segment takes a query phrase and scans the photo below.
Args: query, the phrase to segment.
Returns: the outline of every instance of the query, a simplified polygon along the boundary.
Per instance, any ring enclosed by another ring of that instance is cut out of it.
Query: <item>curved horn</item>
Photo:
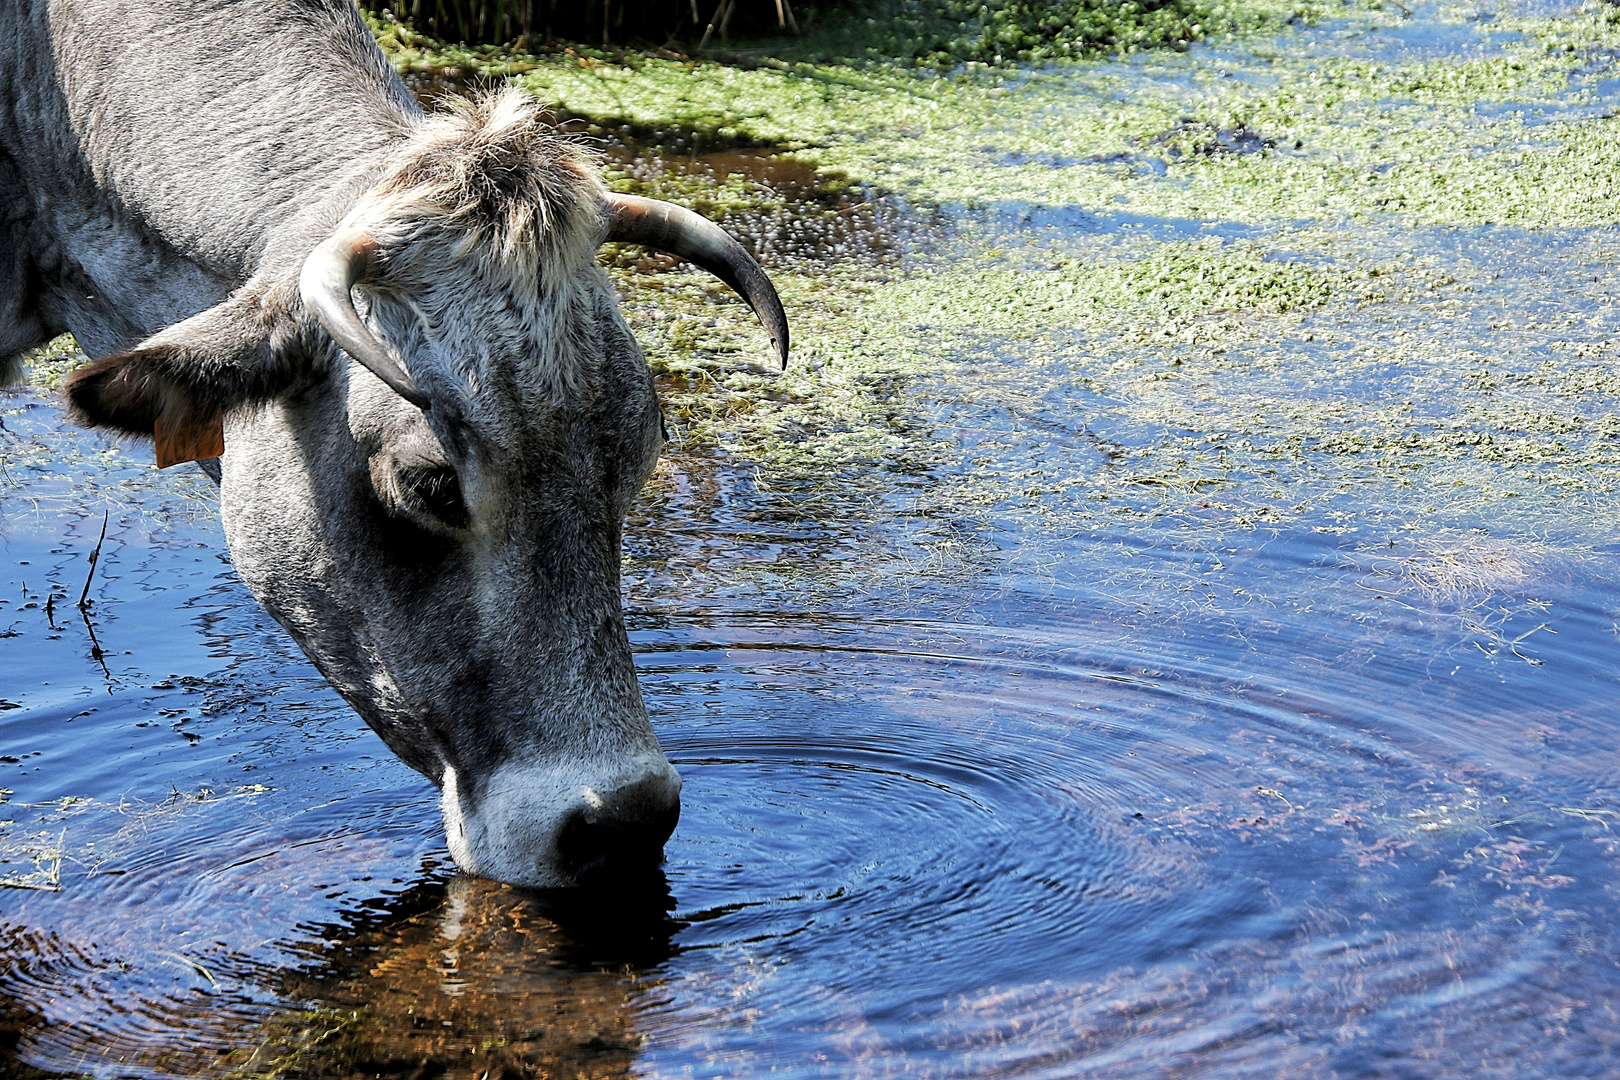
[[[614,215],[607,239],[618,242],[638,243],[673,254],[719,277],[749,303],[770,336],[784,370],[788,362],[789,334],[787,319],[773,284],[760,266],[735,239],[716,224],[691,211],[668,202],[626,195],[609,195]]]
[[[358,229],[337,233],[318,246],[305,261],[300,275],[300,291],[303,302],[337,344],[347,353],[403,398],[424,411],[429,409],[430,401],[408,373],[393,359],[360,318],[353,304],[350,289],[370,271],[376,247],[371,237]]]

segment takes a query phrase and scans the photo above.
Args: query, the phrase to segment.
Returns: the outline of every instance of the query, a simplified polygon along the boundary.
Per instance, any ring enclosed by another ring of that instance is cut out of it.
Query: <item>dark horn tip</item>
[[[608,198],[611,210],[606,239],[619,242],[638,243],[675,255],[719,277],[749,303],[770,336],[782,370],[786,369],[789,349],[787,317],[768,275],[738,241],[715,223],[686,208],[663,201],[628,195],[613,195]]]

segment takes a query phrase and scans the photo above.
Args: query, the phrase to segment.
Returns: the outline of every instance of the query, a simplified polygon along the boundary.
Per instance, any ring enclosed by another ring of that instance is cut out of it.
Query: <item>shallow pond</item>
[[[0,403],[0,789],[0,1076],[616,1076],[1597,1077],[1619,1072],[1620,780],[1616,662],[1620,617],[1611,293],[1617,243],[1612,228],[1448,227],[1383,219],[1356,230],[1198,221],[1026,201],[922,210],[848,196],[803,251],[772,252],[769,220],[751,235],[813,311],[806,365],[830,381],[837,339],[901,334],[938,372],[861,383],[882,422],[785,411],[751,457],[746,415],[696,411],[631,517],[625,604],[654,728],[687,784],[659,895],[579,903],[459,877],[445,854],[434,794],[347,710],[232,574],[206,479],[67,427],[49,391],[11,390]],[[1139,329],[1065,314],[1065,298],[1111,296],[1090,267],[1205,249],[1226,293]],[[1328,55],[1474,55],[1488,31],[1421,13],[1396,35],[1328,28],[1284,42]],[[1231,308],[1232,290],[1277,265],[1328,299],[1301,309]],[[1233,45],[1141,61],[1144,81],[1192,84],[1249,56]],[[628,308],[657,363],[669,351],[683,298],[642,294],[628,275]],[[806,264],[865,247],[881,251],[811,298]],[[854,445],[827,477],[793,465],[793,447]],[[1156,183],[1180,183],[1172,164],[1093,163]],[[992,318],[973,289],[998,279],[1016,317]],[[1189,125],[1175,135],[1244,149],[1248,135]],[[1086,108],[1091,73],[1074,74],[1074,109]],[[102,550],[82,614],[77,602],[97,543]],[[1036,111],[1059,130],[1065,117],[1049,95]]]

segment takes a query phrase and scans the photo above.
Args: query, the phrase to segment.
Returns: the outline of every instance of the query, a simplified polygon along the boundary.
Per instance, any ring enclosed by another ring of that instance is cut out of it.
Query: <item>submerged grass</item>
[[[122,797],[115,805],[75,795],[34,803],[8,803],[11,792],[0,788],[0,860],[0,888],[58,891],[97,875],[135,850],[160,823],[181,819],[202,807],[212,809],[223,800],[255,799],[271,789],[254,783],[221,794],[204,787],[194,792],[174,791],[169,798],[153,801]]]

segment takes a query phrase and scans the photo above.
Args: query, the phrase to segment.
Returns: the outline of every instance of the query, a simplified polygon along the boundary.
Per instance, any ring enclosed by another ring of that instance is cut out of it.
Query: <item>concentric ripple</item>
[[[1432,700],[1435,687],[1397,696],[1423,658],[1342,674],[1334,691],[1300,678],[1354,639],[1284,642],[1286,661],[1240,675],[1232,663],[1257,664],[1248,649],[1134,657],[1084,623],[1019,629],[889,621],[864,635],[879,648],[853,648],[839,625],[781,627],[766,619],[664,618],[640,636],[650,697],[667,725],[662,737],[687,780],[683,825],[670,846],[669,875],[685,928],[657,990],[648,992],[646,1072],[678,1072],[698,1052],[715,1075],[755,1075],[814,1045],[826,1056],[793,1064],[794,1075],[1160,1075],[1180,1061],[1206,1075],[1362,1075],[1387,1053],[1454,1059],[1495,1053],[1503,1024],[1556,1015],[1572,998],[1552,969],[1595,975],[1595,964],[1565,952],[1571,941],[1602,930],[1579,913],[1609,881],[1605,809],[1548,806],[1543,789],[1481,760],[1494,742],[1477,717]],[[1609,1044],[1595,1031],[1503,1061],[1503,1066],[1602,1075],[1582,1064]],[[1417,1015],[1442,1019],[1447,1036],[1409,1023]]]

